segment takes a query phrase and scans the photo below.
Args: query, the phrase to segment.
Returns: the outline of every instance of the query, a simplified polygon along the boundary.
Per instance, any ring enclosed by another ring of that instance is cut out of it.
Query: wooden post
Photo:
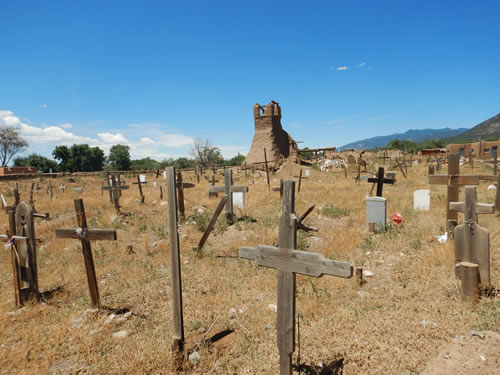
[[[183,182],[182,174],[180,170],[176,170],[176,174],[178,201],[179,214],[183,220],[185,217],[184,194],[184,189],[187,188],[193,188],[195,185],[191,183],[187,183]]]
[[[160,187],[160,200],[163,200],[163,192],[161,184]]]
[[[497,211],[500,211],[500,175],[499,173],[498,177],[496,193],[495,207]]]
[[[106,186],[102,186],[101,189],[110,191],[110,197],[112,197],[112,201],[114,204],[116,212],[119,213],[120,211],[119,198],[120,200],[120,191],[123,190],[127,190],[129,187],[125,185],[121,185],[116,183],[115,175],[111,175],[111,185]]]
[[[477,302],[479,299],[479,290],[480,278],[479,269],[478,265],[473,263],[467,262],[462,262],[456,265],[461,276],[461,289],[462,297],[465,301],[470,302]]]
[[[266,148],[264,148],[264,152],[265,164],[267,180],[268,188],[269,192],[271,190],[270,183],[269,172],[267,158]]]
[[[141,203],[144,203],[145,197],[143,194],[142,190],[142,186],[141,182],[140,175],[137,175],[137,182],[140,195]]]
[[[299,174],[298,190],[299,194],[300,193],[301,187],[302,175],[303,171],[301,167]]]
[[[295,279],[296,272],[308,276],[319,277],[324,274],[349,278],[353,273],[353,266],[349,263],[325,259],[321,254],[295,250],[296,244],[296,229],[297,219],[295,215],[294,198],[295,182],[287,179],[284,183],[283,210],[279,223],[279,247],[265,246],[257,246],[256,248],[240,247],[239,252],[239,258],[255,260],[258,265],[278,269],[277,312],[277,341],[280,357],[280,375],[292,375],[292,355],[295,349],[295,307],[296,301],[295,296],[296,286]]]
[[[74,229],[56,229],[56,238],[66,238],[79,239],[81,242],[84,261],[89,290],[93,308],[100,308],[100,302],[99,293],[91,246],[90,240],[117,240],[116,231],[103,229],[105,230],[88,229],[83,201],[82,199],[75,199],[74,204],[77,218],[78,228]]]
[[[203,235],[200,240],[196,249],[197,253],[201,253],[202,250],[204,245],[210,234],[217,220],[229,197],[226,195],[224,195],[218,205],[213,215],[211,220],[208,225]]]
[[[434,165],[430,164],[428,167],[428,175],[434,175]]]
[[[173,335],[172,350],[178,352],[182,352],[183,348],[184,340],[183,311],[182,304],[181,266],[180,265],[180,253],[178,229],[177,202],[176,195],[176,191],[178,183],[176,180],[176,172],[175,167],[169,167],[166,169],[167,179],[168,218],[169,232],[170,258],[172,281],[172,300],[173,322]]]

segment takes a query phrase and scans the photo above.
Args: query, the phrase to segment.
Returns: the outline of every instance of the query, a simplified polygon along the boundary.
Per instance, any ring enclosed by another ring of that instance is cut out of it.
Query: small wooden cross
[[[232,173],[232,169],[229,168],[224,171],[224,186],[211,186],[209,191],[217,193],[222,192],[229,197],[227,201],[225,206],[225,210],[226,216],[228,223],[232,223],[234,218],[233,203],[233,197],[232,192],[241,192],[245,193],[248,192],[248,186],[237,186],[233,185]]]
[[[215,179],[215,174],[212,174],[211,182],[211,186],[215,186],[215,183],[220,181]],[[213,192],[209,191],[209,198],[213,198],[218,197],[218,194],[215,192]],[[208,178],[206,175],[205,177],[208,179]]]
[[[382,197],[383,185],[385,183],[391,184],[391,185],[395,183],[395,179],[384,178],[384,167],[379,167],[378,171],[377,178],[368,178],[368,182],[375,183],[377,184],[377,191],[376,196],[381,197]]]
[[[116,178],[113,174],[111,177],[111,185],[103,186],[100,188],[103,190],[109,190],[111,194],[111,196],[113,200],[116,211],[118,214],[120,211],[120,204],[119,206],[120,192],[122,190],[128,190],[130,186],[117,184]]]
[[[456,226],[458,218],[458,213],[450,209],[450,202],[457,202],[459,198],[459,186],[464,185],[479,185],[480,181],[479,176],[471,175],[459,175],[459,166],[460,154],[448,154],[448,174],[444,175],[432,175],[428,176],[428,180],[429,184],[447,185],[447,204],[446,227],[449,235],[453,235],[453,228]]]
[[[284,197],[283,196],[283,179],[280,179],[280,186],[278,187],[274,187],[273,186],[272,191],[279,191],[280,193],[280,198]]]
[[[464,213],[464,223],[454,228],[455,246],[455,263],[468,262],[478,264],[481,284],[486,285],[490,285],[490,248],[489,233],[487,229],[483,228],[478,225],[478,214],[493,214],[495,210],[494,204],[477,203],[477,199],[476,188],[472,186],[465,186],[465,202],[450,202],[449,207],[452,211]]]
[[[74,202],[78,225],[78,228],[74,229],[56,229],[56,238],[64,238],[79,239],[81,242],[87,277],[88,285],[91,297],[92,306],[96,308],[100,308],[100,301],[98,288],[90,241],[93,240],[117,240],[116,231],[114,230],[102,229],[88,229],[84,207],[82,199],[75,199]]]
[[[292,375],[292,355],[295,349],[295,317],[296,273],[316,277],[327,275],[349,278],[353,276],[353,266],[349,263],[327,259],[321,254],[296,250],[296,241],[297,219],[295,215],[294,199],[295,182],[287,179],[284,183],[283,211],[279,224],[279,247],[265,246],[257,246],[256,248],[240,247],[239,252],[239,257],[256,261],[258,265],[278,269],[277,334],[277,339],[280,356],[280,375]]]
[[[178,205],[180,217],[184,219],[185,217],[184,195],[184,189],[188,188],[192,188],[196,186],[195,185],[191,183],[189,183],[183,182],[182,178],[182,174],[180,170],[177,170],[177,182],[176,182],[178,198]]]
[[[137,175],[137,180],[138,188],[140,195],[141,203],[144,203],[145,197],[143,194],[142,190],[142,186],[140,177],[141,176]]]

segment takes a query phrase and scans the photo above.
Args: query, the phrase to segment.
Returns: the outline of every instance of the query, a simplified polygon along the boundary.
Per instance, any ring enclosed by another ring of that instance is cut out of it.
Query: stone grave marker
[[[239,247],[239,258],[255,260],[258,265],[277,269],[278,277],[277,300],[277,341],[280,358],[280,375],[292,375],[292,355],[295,350],[295,327],[296,273],[308,276],[319,277],[326,275],[348,278],[353,276],[353,267],[350,263],[326,259],[322,254],[296,250],[297,219],[295,215],[295,182],[287,179],[284,183],[283,208],[279,223],[279,247],[267,246],[258,246],[254,248],[246,247]]]
[[[244,208],[245,199],[244,192],[233,192],[233,206],[240,209]]]
[[[310,175],[310,170],[309,169],[305,169],[305,177],[309,177]]]
[[[228,195],[228,199],[226,203],[225,209],[227,221],[232,224],[234,218],[233,203],[233,192],[241,192],[245,193],[248,192],[248,186],[237,186],[233,185],[232,174],[232,169],[229,168],[224,171],[224,186],[210,186],[210,192],[217,193],[222,192]]]
[[[382,197],[366,197],[366,224],[368,229],[370,223],[374,223],[377,228],[385,228],[387,224],[387,218],[386,199]]]
[[[420,210],[429,211],[430,209],[430,190],[428,189],[423,189],[421,190],[416,190],[414,193],[414,210]]]

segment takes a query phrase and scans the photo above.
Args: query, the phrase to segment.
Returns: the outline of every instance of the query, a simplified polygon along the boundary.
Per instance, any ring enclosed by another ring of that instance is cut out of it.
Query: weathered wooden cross
[[[112,198],[116,212],[120,212],[120,204],[119,206],[120,192],[122,190],[128,190],[130,186],[118,184],[114,175],[112,175],[111,178],[111,185],[106,185],[101,187],[102,190],[109,190],[110,192],[110,198]]]
[[[479,176],[471,175],[459,175],[459,166],[460,154],[448,154],[448,174],[444,175],[432,175],[428,176],[428,180],[429,184],[434,184],[447,185],[447,204],[446,227],[449,235],[453,235],[453,229],[457,224],[458,216],[458,212],[450,209],[450,203],[459,201],[459,186],[464,185],[479,185],[480,180]]]
[[[233,197],[232,192],[241,192],[245,193],[248,192],[248,186],[237,186],[233,185],[232,170],[233,169],[227,168],[224,173],[224,186],[211,186],[209,191],[217,193],[221,192],[225,193],[229,197],[226,203],[225,208],[226,218],[229,223],[233,223],[234,216],[233,203]]]
[[[141,179],[139,175],[137,175],[137,182],[138,188],[140,195],[141,203],[144,203],[145,197],[143,194],[142,190],[142,186]]]
[[[91,296],[92,306],[96,308],[100,308],[100,301],[98,288],[90,240],[117,240],[116,231],[114,230],[102,229],[88,229],[84,207],[82,199],[75,199],[74,202],[77,219],[78,228],[74,229],[56,229],[56,238],[65,238],[78,239],[81,241],[82,249],[86,271],[89,290]]]
[[[476,188],[468,185],[465,189],[465,202],[450,202],[449,207],[452,211],[464,213],[464,223],[454,228],[455,246],[455,263],[466,262],[477,264],[479,268],[480,283],[486,285],[490,285],[490,247],[489,234],[488,230],[479,226],[478,221],[478,214],[493,214],[495,210],[494,204],[477,203],[477,199]],[[460,270],[457,268],[457,276],[460,277]]]
[[[179,215],[184,219],[185,217],[184,194],[184,189],[188,188],[192,188],[196,186],[195,185],[191,183],[183,182],[181,170],[177,170],[177,175],[176,179],[177,179],[176,185],[177,187]]]
[[[295,349],[295,309],[296,273],[316,277],[327,275],[349,278],[353,275],[353,267],[350,263],[331,260],[327,259],[321,254],[296,250],[296,239],[297,221],[294,204],[295,184],[294,180],[285,180],[284,185],[283,210],[279,225],[279,247],[265,246],[257,246],[256,248],[240,247],[239,252],[239,257],[256,261],[258,265],[278,269],[277,334],[277,339],[280,356],[280,375],[292,375],[292,355]]]
[[[381,197],[382,197],[383,185],[385,183],[391,184],[391,185],[395,183],[395,179],[384,178],[384,167],[379,167],[377,177],[375,178],[368,178],[367,182],[376,183],[377,185],[377,191],[376,196]]]
[[[220,181],[215,179],[215,174],[212,174],[211,182],[211,186],[215,186],[215,183]],[[209,198],[213,198],[218,197],[218,194],[215,192],[213,192],[209,191]],[[208,177],[207,178],[208,180]]]

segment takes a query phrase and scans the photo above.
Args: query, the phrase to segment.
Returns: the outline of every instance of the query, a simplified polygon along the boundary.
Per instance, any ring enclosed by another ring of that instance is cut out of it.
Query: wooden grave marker
[[[486,285],[490,285],[490,248],[489,231],[478,224],[478,214],[493,214],[495,210],[494,204],[477,203],[477,199],[476,188],[468,185],[465,189],[465,202],[450,202],[450,210],[464,213],[464,223],[454,228],[455,246],[455,263],[466,262],[477,264],[478,266],[481,284]],[[460,278],[461,269],[457,268],[457,276]]]
[[[216,175],[214,174],[212,174],[211,181],[211,186],[215,186],[215,183],[220,181],[218,180],[216,180]],[[218,194],[215,192],[211,192],[209,189],[209,198],[214,198],[218,197]],[[208,177],[207,178],[208,180]]]
[[[140,202],[143,203],[144,203],[145,197],[143,194],[142,187],[142,183],[141,179],[139,175],[137,175],[137,183],[140,196]]]
[[[446,229],[449,235],[453,235],[453,229],[457,224],[458,216],[458,212],[450,209],[450,202],[459,202],[459,187],[465,185],[479,185],[480,181],[479,176],[471,175],[460,175],[459,170],[459,166],[460,154],[448,154],[448,174],[444,175],[432,175],[428,176],[428,184],[447,185],[447,202]]]
[[[239,247],[239,258],[255,260],[258,265],[278,269],[277,334],[277,340],[280,357],[280,375],[292,375],[292,355],[295,349],[295,309],[296,287],[296,273],[316,277],[327,275],[349,278],[353,276],[353,267],[350,263],[326,259],[322,254],[296,250],[297,219],[295,215],[295,182],[287,179],[284,183],[283,210],[279,224],[279,247],[265,246],[258,246],[254,248],[246,247]]]
[[[270,182],[269,173],[267,157],[266,148],[264,148],[265,167],[266,171],[267,181],[268,186],[268,190],[270,190]]]
[[[128,190],[130,186],[124,185],[122,185],[116,181],[115,175],[111,175],[111,185],[103,186],[100,188],[103,190],[109,190],[113,201],[116,212],[118,213],[120,212],[120,208],[119,201],[121,195],[120,192],[122,190]]]
[[[234,219],[233,200],[232,192],[239,192],[248,193],[248,186],[239,186],[233,185],[232,173],[232,169],[229,168],[225,170],[224,181],[224,186],[211,186],[209,191],[218,193],[220,192],[228,195],[228,199],[225,206],[226,220],[227,218],[228,223],[232,224]]]
[[[182,174],[180,170],[177,170],[176,175],[177,173],[176,181],[177,187],[178,201],[179,214],[183,220],[185,217],[184,194],[184,189],[188,188],[192,188],[196,186],[195,185],[191,183],[183,182],[182,178]]]
[[[176,191],[178,184],[176,180],[176,174],[175,167],[168,167],[166,170],[166,184],[168,204],[168,218],[170,254],[170,258],[172,281],[172,292],[173,330],[173,335],[172,350],[178,352],[182,352],[183,348],[184,340],[183,311],[182,304],[182,291],[179,241],[178,228],[177,202]]]
[[[279,191],[280,193],[280,198],[284,197],[283,196],[283,179],[280,179],[280,183],[279,187],[274,187],[273,186],[272,191]],[[274,182],[274,179],[273,180]]]
[[[377,192],[375,196],[382,197],[383,188],[383,184],[387,183],[391,185],[395,183],[395,179],[384,178],[384,167],[379,167],[378,170],[377,177],[375,178],[368,178],[367,182],[376,184],[377,188]]]
[[[79,239],[81,242],[89,290],[91,297],[92,305],[95,309],[100,307],[100,301],[98,287],[90,240],[117,240],[116,231],[114,230],[102,229],[88,229],[83,201],[82,199],[75,199],[74,202],[78,226],[76,229],[56,229],[55,232],[57,238],[64,238]]]

